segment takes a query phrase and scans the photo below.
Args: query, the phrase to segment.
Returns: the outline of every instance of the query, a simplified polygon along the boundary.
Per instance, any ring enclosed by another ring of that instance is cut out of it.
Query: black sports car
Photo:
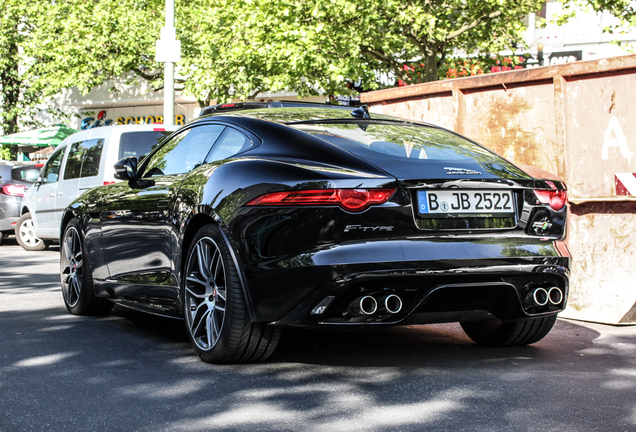
[[[90,190],[68,207],[62,219],[61,283],[65,304],[72,314],[93,315],[109,313],[114,303],[155,314],[183,318],[194,350],[206,362],[263,361],[274,351],[283,327],[363,328],[459,321],[468,336],[478,343],[489,345],[519,345],[537,342],[549,332],[567,300],[570,256],[565,243],[567,207],[565,184],[555,178],[535,177],[478,144],[444,128],[370,113],[364,108],[253,103],[207,107],[202,116],[171,135],[139,163],[131,157],[116,164],[117,177],[126,181]]]

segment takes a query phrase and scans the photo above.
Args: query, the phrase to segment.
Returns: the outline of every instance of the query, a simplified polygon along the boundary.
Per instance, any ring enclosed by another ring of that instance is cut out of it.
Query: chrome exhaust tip
[[[553,287],[548,290],[548,299],[551,304],[556,305],[560,304],[563,300],[563,293],[560,288],[556,287]]]
[[[349,308],[349,312],[354,316],[371,315],[376,312],[378,307],[377,302],[375,298],[371,296],[364,296],[356,299],[350,303]]]
[[[533,299],[536,305],[540,306],[544,306],[548,303],[549,299],[548,291],[547,291],[543,288],[537,288],[533,293]]]
[[[402,308],[403,304],[401,298],[394,294],[389,294],[391,295],[384,296],[379,299],[380,306],[382,310],[388,313],[393,314],[399,313]]]

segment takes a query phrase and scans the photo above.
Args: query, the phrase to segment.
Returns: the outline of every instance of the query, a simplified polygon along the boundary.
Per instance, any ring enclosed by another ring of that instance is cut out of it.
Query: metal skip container
[[[555,174],[567,182],[570,203],[569,246],[573,258],[569,301],[562,317],[615,324],[636,322],[636,54],[598,60],[468,77],[363,93],[361,99],[374,112],[440,125],[471,138],[518,164],[531,165]]]

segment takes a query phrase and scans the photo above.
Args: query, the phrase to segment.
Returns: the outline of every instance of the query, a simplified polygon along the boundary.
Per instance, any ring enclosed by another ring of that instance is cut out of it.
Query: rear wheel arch
[[[69,223],[76,217],[72,212],[68,211],[64,212],[60,226],[60,245],[62,245],[62,239],[65,231]]]
[[[194,215],[187,225],[182,241],[179,268],[181,276],[184,277],[185,273],[186,260],[185,257],[188,252],[197,232],[204,226],[208,224],[213,224],[217,226],[230,253],[233,263],[237,270],[238,275],[248,311],[249,316],[252,322],[256,322],[256,315],[253,306],[250,293],[245,278],[242,264],[239,260],[236,254],[235,249],[230,239],[223,228],[223,223],[220,217],[214,217],[207,213],[200,212]]]

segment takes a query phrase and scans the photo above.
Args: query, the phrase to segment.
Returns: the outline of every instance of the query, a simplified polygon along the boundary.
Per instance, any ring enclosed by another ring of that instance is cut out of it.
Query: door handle
[[[50,193],[50,197],[55,197],[55,193],[53,192],[54,193]]]
[[[58,192],[57,196],[59,197],[63,195],[63,192]]]
[[[169,202],[168,200],[161,200],[157,201],[157,207],[159,208],[163,208],[168,206]]]

